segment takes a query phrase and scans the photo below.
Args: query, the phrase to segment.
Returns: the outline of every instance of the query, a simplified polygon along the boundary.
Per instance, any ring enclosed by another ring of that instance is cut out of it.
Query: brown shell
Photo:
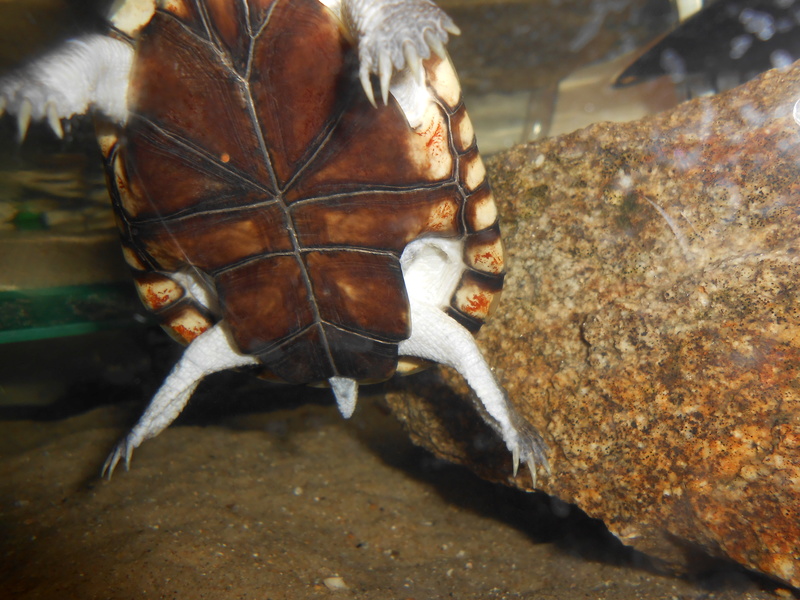
[[[471,329],[478,329],[502,286],[503,260],[494,204],[450,62],[432,58],[424,64],[440,102],[422,129],[412,131],[395,101],[376,109],[369,104],[357,78],[357,55],[335,18],[316,0],[247,0],[173,0],[156,13],[137,41],[130,93],[131,116],[117,143],[105,147],[107,167],[127,260],[134,270],[142,300],[177,338],[187,344],[220,318],[226,321],[241,352],[256,356],[277,377],[296,383],[320,382],[334,375],[366,380],[390,377],[397,365],[397,344],[410,335],[409,306],[399,262],[404,246],[420,236],[466,237],[465,259],[468,269],[453,299],[451,314]],[[204,308],[177,282],[175,272],[198,271],[217,293],[218,307]]]

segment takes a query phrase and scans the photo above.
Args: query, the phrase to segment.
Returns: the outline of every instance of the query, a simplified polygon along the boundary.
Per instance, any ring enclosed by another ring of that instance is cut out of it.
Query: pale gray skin
[[[512,452],[514,474],[520,460],[528,464],[535,484],[537,462],[548,469],[545,444],[537,432],[524,428],[470,333],[444,312],[463,270],[463,241],[427,238],[410,243],[400,258],[410,304],[411,336],[399,345],[399,355],[428,360],[453,367],[464,377],[485,409],[488,421]],[[96,110],[123,126],[126,121],[128,80],[134,53],[131,45],[104,35],[90,35],[70,41],[17,73],[0,80],[0,108],[17,117],[20,141],[24,138],[31,120],[45,119],[59,138],[63,135],[61,120]],[[385,104],[390,93],[398,101],[411,127],[416,128],[433,98],[424,77],[421,61],[434,52],[444,58],[448,33],[459,33],[449,17],[428,0],[321,0],[341,21],[358,45],[361,83],[370,102],[377,104],[369,75],[377,74],[380,84],[380,98]],[[185,406],[199,382],[213,372],[256,363],[255,358],[241,353],[233,342],[223,320],[192,341],[131,432],[120,441],[103,466],[103,475],[110,476],[122,458],[127,469],[133,449],[169,426]],[[116,4],[109,18],[116,28],[134,37],[152,16],[156,0],[124,0]],[[358,383],[350,378],[332,377],[329,382],[343,416],[350,417],[356,406]],[[180,285],[202,305],[209,306],[213,301],[201,283],[188,272]],[[459,86],[453,74],[453,86]]]

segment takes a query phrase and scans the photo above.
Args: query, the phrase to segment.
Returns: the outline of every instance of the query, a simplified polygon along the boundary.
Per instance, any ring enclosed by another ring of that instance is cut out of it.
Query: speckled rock
[[[479,338],[520,413],[543,433],[551,448],[552,477],[539,473],[539,487],[603,520],[619,539],[681,570],[698,551],[730,559],[792,585],[800,585],[800,275],[800,129],[792,118],[792,107],[800,95],[800,65],[774,72],[722,96],[694,100],[664,114],[629,124],[600,123],[575,133],[507,151],[490,163],[503,223],[510,268],[501,306]],[[416,440],[444,457],[468,464],[483,476],[525,487],[528,477],[511,478],[510,459],[462,403],[467,390],[455,375],[445,372],[410,381],[388,399]]]

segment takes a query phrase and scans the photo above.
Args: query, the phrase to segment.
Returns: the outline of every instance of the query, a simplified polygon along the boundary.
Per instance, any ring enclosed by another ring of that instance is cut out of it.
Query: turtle
[[[134,427],[115,445],[101,472],[109,478],[121,460],[128,469],[133,449],[167,428],[186,405],[199,382],[211,372],[250,366],[268,379],[287,383],[329,386],[345,419],[354,414],[359,384],[377,382],[436,362],[455,368],[472,388],[483,416],[511,450],[514,475],[521,460],[529,466],[535,483],[537,463],[547,468],[546,445],[539,433],[520,419],[473,338],[500,299],[505,270],[497,210],[454,68],[444,46],[458,30],[449,17],[429,0],[122,0],[111,7],[108,32],[73,39],[0,81],[0,107],[17,117],[20,141],[32,120],[46,120],[57,136],[63,136],[62,120],[92,112],[124,253],[142,303],[186,349]]]

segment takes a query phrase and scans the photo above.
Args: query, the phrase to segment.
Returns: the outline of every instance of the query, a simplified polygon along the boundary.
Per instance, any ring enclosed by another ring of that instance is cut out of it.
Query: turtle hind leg
[[[255,358],[240,353],[233,345],[222,323],[218,323],[192,341],[153,398],[142,416],[130,432],[118,443],[105,462],[101,472],[101,477],[110,478],[119,462],[123,458],[126,469],[129,467],[132,451],[145,440],[156,436],[169,426],[183,410],[200,381],[206,376],[212,373],[257,362]]]
[[[536,430],[522,420],[509,403],[505,392],[496,379],[471,334],[462,326],[436,306],[418,301],[410,297],[412,332],[411,337],[399,344],[399,353],[429,360],[452,367],[465,379],[483,406],[488,416],[487,421],[500,435],[514,458],[514,470],[515,474],[519,460],[526,463],[531,470],[534,486],[536,479],[536,468],[539,463],[549,472],[549,467],[546,455],[547,445]]]

